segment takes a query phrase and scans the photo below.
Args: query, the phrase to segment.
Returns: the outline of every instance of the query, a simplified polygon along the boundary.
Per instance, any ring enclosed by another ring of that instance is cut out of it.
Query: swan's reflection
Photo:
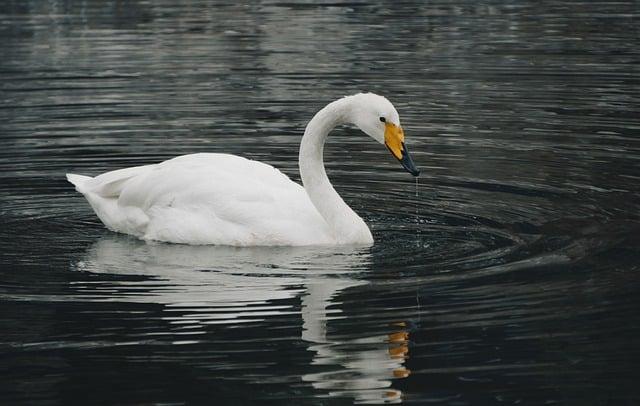
[[[408,334],[402,321],[391,326],[391,332],[385,335],[366,336],[359,338],[336,335],[332,337],[327,336],[328,307],[332,305],[332,300],[337,291],[324,284],[310,284],[302,301],[303,330],[302,335],[303,340],[313,343],[309,349],[315,352],[312,364],[326,366],[341,365],[340,369],[332,368],[325,372],[305,374],[302,379],[313,384],[314,388],[328,390],[330,396],[352,396],[356,403],[401,403],[401,391],[391,388],[391,378],[406,378],[411,372],[403,366],[408,353]]]
[[[166,305],[170,323],[196,326],[210,324],[232,324],[267,320],[268,316],[297,313],[292,305],[281,305],[275,301],[302,296],[300,312],[303,320],[302,339],[310,343],[309,349],[315,353],[312,364],[323,366],[315,369],[325,372],[305,374],[301,379],[312,383],[313,387],[328,391],[330,396],[349,396],[360,402],[400,401],[400,392],[390,388],[392,378],[407,377],[408,371],[402,366],[407,352],[407,335],[402,326],[390,326],[388,335],[331,338],[327,336],[327,323],[341,313],[335,302],[339,292],[368,282],[357,278],[370,267],[369,248],[347,247],[266,247],[244,248],[163,244],[150,244],[126,237],[116,235],[102,238],[90,248],[83,259],[74,265],[77,270],[95,273],[146,276],[140,280],[129,278],[119,281],[80,283],[75,287],[85,293],[90,292],[95,300],[158,303]]]
[[[98,273],[148,276],[141,282],[122,281],[116,284],[110,283],[104,293],[99,286],[91,287],[98,300],[161,303],[173,307],[202,307],[240,309],[247,306],[265,305],[272,301],[300,296],[307,284],[319,283],[330,287],[332,292],[365,283],[352,277],[367,267],[369,259],[366,249],[351,248],[299,247],[266,247],[242,248],[219,246],[194,246],[144,242],[124,236],[109,236],[99,240],[90,248],[83,259],[75,265],[78,270]],[[242,314],[230,313],[229,322],[238,321],[234,317]]]

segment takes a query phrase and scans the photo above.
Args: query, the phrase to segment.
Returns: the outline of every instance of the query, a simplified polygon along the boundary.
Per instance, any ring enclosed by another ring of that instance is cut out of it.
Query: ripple
[[[638,12],[633,2],[560,4],[556,2],[472,5],[460,2],[431,2],[316,4],[262,3],[258,5],[131,1],[121,8],[114,1],[14,2],[1,6],[0,119],[0,285],[3,367],[2,403],[78,403],[78,394],[89,393],[107,403],[248,403],[429,403],[492,404],[501,403],[638,404],[633,361],[638,358],[637,237],[640,233],[637,39],[632,28]],[[296,181],[298,144],[306,122],[328,101],[357,90],[386,94],[398,108],[414,160],[423,172],[417,184],[384,149],[350,128],[336,130],[325,147],[326,169],[337,190],[371,227],[376,243],[370,248],[329,247],[273,248],[189,247],[143,242],[107,231],[63,176],[68,172],[91,175],[195,152],[228,152],[273,164]]]

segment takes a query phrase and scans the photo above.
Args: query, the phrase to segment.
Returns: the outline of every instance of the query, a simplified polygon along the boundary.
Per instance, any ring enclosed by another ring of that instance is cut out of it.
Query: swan
[[[94,177],[67,173],[67,178],[86,199],[104,225],[110,230],[135,236],[143,240],[198,245],[265,246],[283,246],[373,244],[373,238],[368,226],[341,198],[328,179],[323,162],[323,148],[330,131],[336,126],[351,123],[378,142],[385,145],[406,170],[416,177],[419,173],[404,142],[404,134],[396,109],[385,97],[371,93],[359,93],[336,100],[317,112],[305,129],[299,149],[299,168],[303,186],[292,181],[277,169],[267,164],[230,154],[200,153],[179,156],[160,163],[111,171]]]

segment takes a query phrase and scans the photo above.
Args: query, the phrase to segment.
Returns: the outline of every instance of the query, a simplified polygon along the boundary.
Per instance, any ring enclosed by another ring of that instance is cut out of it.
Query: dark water
[[[245,6],[202,1],[8,1],[0,3],[0,404],[334,404],[400,402],[419,404],[522,404],[631,405],[640,403],[636,372],[640,358],[640,240],[640,58],[637,2],[382,2],[263,2]],[[297,181],[297,146],[306,123],[318,109],[335,98],[364,90],[386,94],[399,110],[414,159],[422,171],[418,187],[384,149],[353,129],[337,130],[326,149],[327,170],[338,191],[370,225],[377,243],[371,248],[270,248],[248,249],[148,244],[106,231],[83,199],[64,179],[65,172],[95,175],[108,170],[160,161],[180,154],[206,151],[234,153],[273,164]]]

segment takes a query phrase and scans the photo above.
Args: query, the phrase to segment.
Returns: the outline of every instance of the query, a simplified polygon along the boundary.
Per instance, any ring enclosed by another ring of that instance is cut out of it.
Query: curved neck
[[[348,98],[342,98],[328,105],[318,112],[308,124],[301,142],[299,154],[299,168],[303,185],[311,201],[332,229],[336,240],[340,242],[368,242],[372,241],[371,233],[364,222],[344,201],[334,189],[327,176],[323,161],[323,155],[324,145],[330,131],[336,126],[350,122],[350,118],[353,110],[352,101]]]

